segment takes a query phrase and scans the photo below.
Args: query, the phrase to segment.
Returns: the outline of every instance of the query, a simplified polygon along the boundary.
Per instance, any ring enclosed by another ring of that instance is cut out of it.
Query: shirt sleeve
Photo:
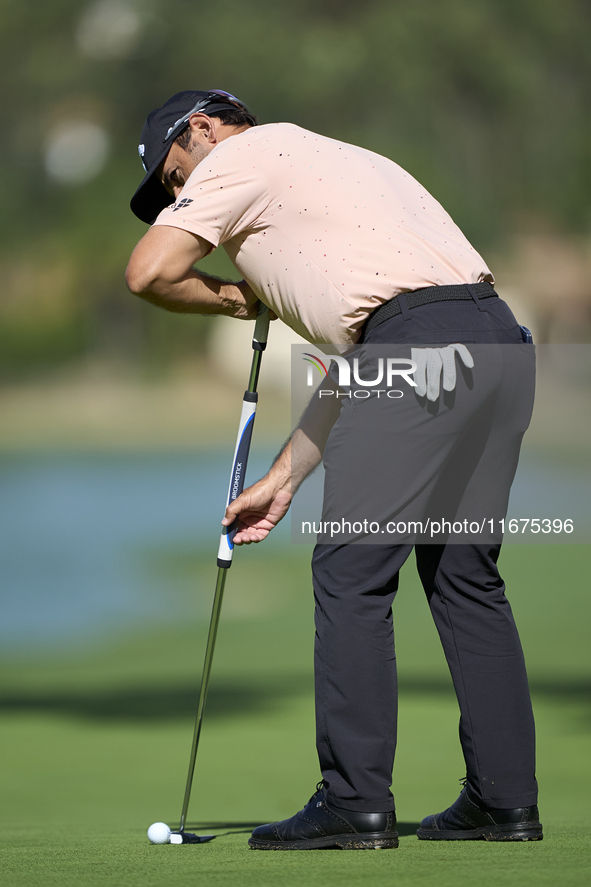
[[[249,133],[243,133],[236,136],[231,136],[215,148],[194,170],[175,202],[161,212],[153,224],[182,228],[205,239],[216,247],[226,242],[247,229],[253,229],[270,202],[268,181],[261,162],[260,154],[249,141],[242,138]]]

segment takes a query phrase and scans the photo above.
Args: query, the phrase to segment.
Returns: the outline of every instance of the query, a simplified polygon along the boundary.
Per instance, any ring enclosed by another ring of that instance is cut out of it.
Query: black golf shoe
[[[286,820],[260,826],[254,830],[248,843],[251,848],[265,850],[302,850],[335,848],[348,849],[387,849],[399,847],[395,813],[364,813],[339,809],[329,804],[326,799],[324,786],[322,782],[317,785],[317,790],[303,810]]]
[[[476,840],[499,841],[525,841],[542,840],[543,834],[537,806],[502,809],[488,807],[483,802],[474,800],[469,795],[465,785],[462,793],[453,805],[441,813],[424,818],[417,833],[420,840]]]

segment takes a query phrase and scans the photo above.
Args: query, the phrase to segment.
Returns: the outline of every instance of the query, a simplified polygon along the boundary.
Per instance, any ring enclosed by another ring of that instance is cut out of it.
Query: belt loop
[[[399,303],[403,319],[405,322],[412,319],[408,305],[406,293],[400,293],[397,295],[398,303]]]
[[[470,284],[466,283],[465,286],[476,305],[479,311],[483,311],[485,310],[482,306],[474,290],[474,287]]]

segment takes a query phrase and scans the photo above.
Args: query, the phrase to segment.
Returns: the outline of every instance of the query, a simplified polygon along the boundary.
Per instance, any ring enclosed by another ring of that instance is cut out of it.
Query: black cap
[[[167,155],[174,141],[189,125],[189,118],[192,114],[200,111],[209,114],[237,107],[250,113],[245,104],[232,95],[221,90],[187,91],[177,93],[161,107],[151,112],[148,116],[141,133],[141,142],[138,149],[146,174],[130,203],[131,209],[137,217],[151,225],[160,212],[172,202],[172,198],[154,173]]]

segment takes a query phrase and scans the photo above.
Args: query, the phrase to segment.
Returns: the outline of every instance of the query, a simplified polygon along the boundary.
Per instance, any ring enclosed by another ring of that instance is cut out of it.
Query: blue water
[[[182,579],[172,571],[153,571],[150,552],[190,551],[211,557],[214,573],[223,507],[227,492],[231,451],[206,454],[51,454],[0,458],[0,577],[0,643],[4,649],[75,643],[117,627],[125,629],[155,621],[182,619],[186,614],[186,598],[174,592]],[[511,495],[510,517],[571,517],[589,529],[590,473],[532,459],[523,459]],[[195,588],[191,612],[208,619],[212,590]],[[247,481],[252,482],[264,474],[273,454],[252,454]],[[289,520],[274,532],[275,542],[289,544]],[[543,544],[558,540],[538,537]],[[319,488],[322,475],[312,480]]]
[[[156,619],[182,617],[174,590],[175,577],[152,576],[145,557],[152,550],[188,550],[211,555],[214,570],[232,456],[231,451],[212,454],[52,454],[23,457],[5,457],[0,460],[0,614],[0,642],[4,649],[82,639],[118,625],[123,628]],[[247,477],[252,481],[263,475],[271,460],[271,454],[252,456]],[[203,595],[203,612],[208,614],[212,593],[195,590]],[[285,536],[283,528],[276,535]]]

